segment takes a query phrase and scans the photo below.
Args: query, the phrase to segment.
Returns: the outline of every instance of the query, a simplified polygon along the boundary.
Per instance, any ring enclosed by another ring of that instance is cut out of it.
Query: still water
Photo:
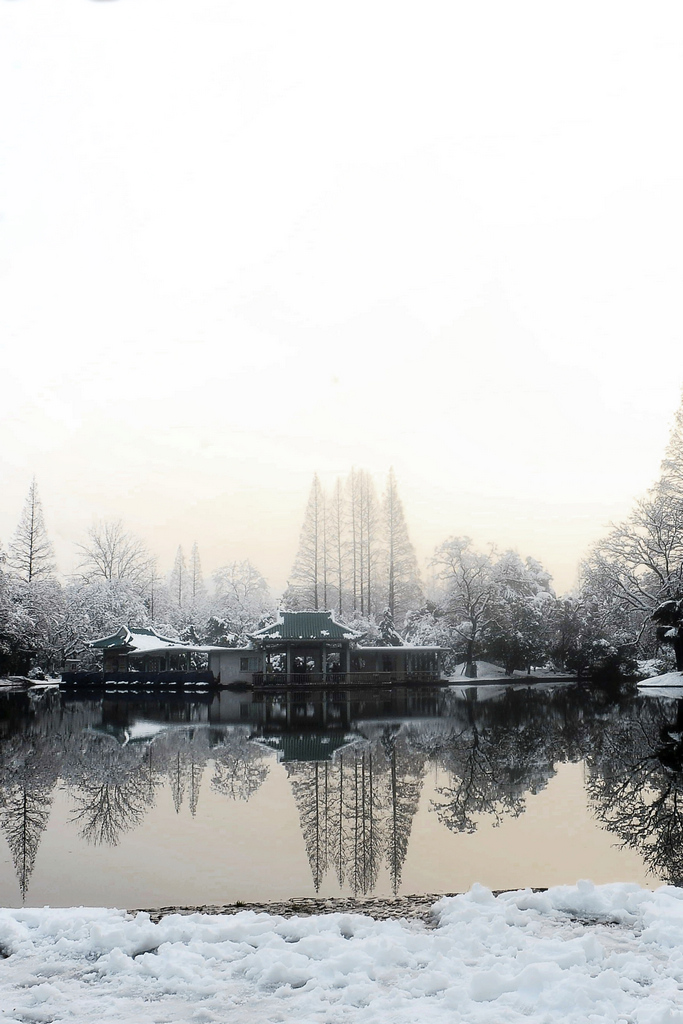
[[[481,687],[458,689],[405,689],[261,695],[229,692],[161,698],[112,692],[84,700],[55,691],[0,693],[0,905],[112,905],[130,908],[319,896],[464,891],[476,880],[494,889],[572,883],[585,876],[597,882],[628,880],[652,887],[662,881],[683,884],[683,701],[631,693],[614,696],[577,687]]]

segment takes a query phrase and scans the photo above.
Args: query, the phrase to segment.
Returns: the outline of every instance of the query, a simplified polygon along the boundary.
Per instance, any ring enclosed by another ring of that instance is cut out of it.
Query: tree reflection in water
[[[150,752],[136,747],[122,747],[111,737],[85,733],[80,744],[64,759],[63,778],[75,803],[71,820],[78,823],[81,837],[94,845],[104,844],[113,846],[119,843],[122,835],[138,826],[142,821],[147,810],[153,806],[159,781]]]
[[[426,758],[420,750],[413,749],[406,735],[396,726],[386,726],[370,736],[356,738],[353,743],[336,751],[331,761],[289,763],[285,765],[298,809],[300,823],[317,893],[328,870],[335,875],[340,886],[346,883],[354,893],[367,894],[374,890],[381,865],[386,863],[394,892],[398,891],[414,815],[417,809],[423,782]]]
[[[634,706],[635,713],[610,722],[590,753],[587,787],[596,814],[610,832],[619,837],[621,846],[636,850],[653,875],[675,886],[683,886],[683,702],[660,698],[640,698]]]
[[[655,877],[683,885],[683,703],[660,698],[608,697],[602,692],[571,688],[552,691],[507,691],[491,699],[479,699],[484,691],[433,694],[389,695],[343,704],[335,694],[329,731],[313,706],[314,723],[308,731],[280,720],[270,726],[267,709],[245,704],[252,721],[210,724],[205,706],[165,704],[115,705],[105,723],[102,701],[63,702],[57,693],[30,702],[24,694],[0,701],[0,827],[8,844],[23,899],[26,895],[42,836],[48,824],[54,789],[60,780],[74,804],[71,819],[86,843],[114,845],[139,825],[167,786],[178,814],[185,804],[193,816],[198,813],[201,784],[209,765],[211,791],[229,800],[249,801],[267,780],[276,747],[294,797],[315,888],[319,892],[327,876],[357,894],[371,894],[384,870],[395,893],[399,890],[414,820],[428,768],[438,779],[430,808],[449,831],[464,833],[523,814],[528,796],[542,791],[561,763],[585,760],[588,797],[596,819],[626,847],[635,850]],[[134,725],[145,712],[153,717],[151,727],[136,733]],[[281,700],[272,707],[282,716]]]
[[[46,748],[38,736],[22,737],[16,736],[0,745],[0,828],[7,841],[17,876],[22,899],[25,900],[39,845],[49,820],[53,791],[59,775],[59,755]]]

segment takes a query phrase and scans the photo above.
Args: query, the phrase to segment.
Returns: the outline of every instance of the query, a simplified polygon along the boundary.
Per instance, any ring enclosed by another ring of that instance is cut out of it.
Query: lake
[[[600,883],[628,879],[650,887],[662,882],[683,883],[683,701],[628,692],[615,695],[575,685],[542,688],[538,685],[258,694],[227,691],[158,697],[119,692],[76,697],[52,690],[0,693],[0,904],[7,906],[107,905],[127,908],[285,899],[289,897],[459,892],[478,881],[494,889],[573,883],[584,876]]]

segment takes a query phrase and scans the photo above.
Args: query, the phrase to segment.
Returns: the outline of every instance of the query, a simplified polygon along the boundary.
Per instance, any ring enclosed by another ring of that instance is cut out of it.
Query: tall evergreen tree
[[[339,477],[335,484],[328,506],[327,547],[330,577],[330,584],[335,596],[335,606],[341,619],[344,612],[344,597],[347,580],[347,543],[345,538],[346,516],[346,506],[343,487]]]
[[[379,558],[379,511],[375,488],[372,478],[368,471],[362,470],[359,475],[360,550],[362,571],[361,578],[364,583],[364,595],[361,589],[361,612],[371,616],[377,611],[378,600],[376,571]]]
[[[360,581],[359,549],[360,535],[359,512],[359,501],[358,494],[359,488],[356,469],[352,469],[347,481],[347,488],[349,515],[349,528],[350,536],[349,540],[351,553],[350,561],[351,591],[351,609],[354,614],[360,609],[360,594],[361,590]]]
[[[424,602],[419,579],[419,572],[414,549],[410,541],[402,503],[399,496],[394,469],[390,468],[382,503],[382,523],[384,534],[383,573],[387,607],[393,620],[403,623],[406,613],[419,607]]]
[[[664,458],[661,464],[660,478],[657,485],[658,490],[668,494],[675,494],[683,501],[683,396],[676,412]]]
[[[188,572],[183,551],[179,545],[175,558],[174,564],[169,577],[169,587],[172,601],[176,604],[178,608],[183,608],[187,601],[188,579]]]
[[[195,541],[192,546],[189,563],[188,572],[188,585],[189,595],[193,608],[196,608],[204,598],[206,594],[206,590],[203,578],[201,563],[197,542]]]
[[[9,568],[25,582],[30,583],[35,580],[48,578],[54,574],[55,566],[52,545],[48,537],[35,477],[32,481],[16,532],[9,546]]]
[[[365,470],[352,469],[348,483],[351,557],[352,579],[352,611],[369,616],[377,609],[376,581],[375,574],[377,566],[379,550],[379,522],[377,498],[371,475]]]
[[[327,562],[325,516],[325,497],[317,474],[315,474],[309,495],[297,553],[291,575],[291,581],[285,600],[290,607],[307,608],[318,611],[323,606],[326,598]]]

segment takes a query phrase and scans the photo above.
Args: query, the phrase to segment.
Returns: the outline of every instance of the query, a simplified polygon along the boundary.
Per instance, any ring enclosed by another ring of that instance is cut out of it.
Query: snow
[[[507,674],[503,668],[497,665],[483,661],[477,661],[477,680],[507,677]],[[454,672],[450,678],[451,682],[460,682],[467,681],[469,677],[465,675],[466,662],[462,662],[455,666]]]
[[[679,687],[683,686],[683,672],[668,672],[658,676],[654,676],[643,680],[638,683],[638,688],[656,687],[660,688],[665,687]]]
[[[683,890],[665,886],[653,892],[625,883],[598,886],[586,881],[537,893],[525,889],[496,897],[479,884],[464,896],[445,898],[435,905],[438,927],[402,920],[379,921],[355,913],[285,918],[247,911],[234,915],[169,915],[155,925],[144,912],[134,916],[112,909],[25,909],[0,911],[0,945],[8,957],[0,962],[0,1004],[4,1024],[35,1021],[89,1022],[93,1021],[160,1022],[342,1022],[410,1024],[527,1022],[531,1024],[628,1021],[632,1024],[683,1024]]]
[[[654,677],[655,676],[661,674],[662,662],[661,658],[652,658],[648,659],[641,659],[636,662],[639,674],[644,678]]]

